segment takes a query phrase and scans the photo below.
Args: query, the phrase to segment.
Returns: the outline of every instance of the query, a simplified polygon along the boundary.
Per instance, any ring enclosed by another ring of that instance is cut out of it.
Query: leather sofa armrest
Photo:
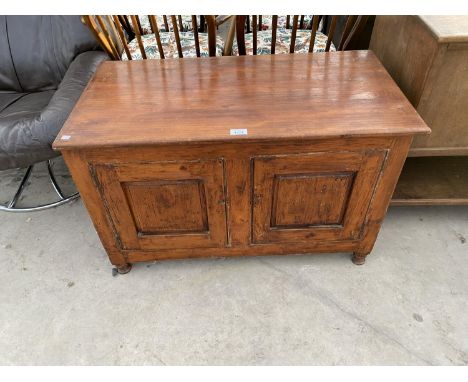
[[[37,133],[40,134],[41,140],[51,145],[57,135],[65,122],[89,81],[96,70],[100,63],[109,59],[106,53],[99,51],[88,51],[78,55],[70,65],[63,79],[48,105],[41,114],[42,123],[38,127]]]

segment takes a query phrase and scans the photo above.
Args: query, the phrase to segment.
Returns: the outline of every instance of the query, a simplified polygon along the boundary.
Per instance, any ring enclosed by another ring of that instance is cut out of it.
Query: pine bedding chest
[[[203,257],[312,253],[351,252],[354,264],[362,264],[372,249],[414,134],[429,134],[428,128],[371,51],[350,51],[318,54],[226,57],[199,59],[105,62],[98,69],[54,143],[54,148],[61,150],[110,260],[121,273],[129,272],[132,263],[152,260]]]

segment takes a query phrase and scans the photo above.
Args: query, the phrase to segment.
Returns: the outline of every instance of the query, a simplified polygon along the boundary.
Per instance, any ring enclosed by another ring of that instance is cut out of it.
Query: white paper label
[[[63,135],[61,138],[61,140],[67,140],[65,141],[70,140],[71,136],[69,135]]]
[[[230,129],[230,135],[247,135],[248,133],[247,129]]]

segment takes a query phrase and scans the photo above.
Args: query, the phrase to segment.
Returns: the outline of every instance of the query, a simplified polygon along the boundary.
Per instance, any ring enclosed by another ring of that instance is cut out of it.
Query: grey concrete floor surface
[[[0,214],[0,364],[15,365],[328,365],[468,365],[468,207],[434,207],[390,208],[374,250],[363,267],[352,265],[348,254],[312,255],[169,261],[137,264],[129,274],[113,277],[108,260],[81,200],[52,210],[25,214]],[[43,172],[39,171],[31,180],[31,185],[22,203],[46,199],[52,195]],[[19,177],[17,170],[0,173],[0,201],[6,201]],[[70,180],[64,171],[59,178],[62,183]]]

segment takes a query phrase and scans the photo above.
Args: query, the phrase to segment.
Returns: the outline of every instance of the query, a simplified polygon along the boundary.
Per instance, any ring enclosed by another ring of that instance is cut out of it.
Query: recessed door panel
[[[380,172],[386,151],[373,151],[368,153],[353,152],[321,153],[259,157],[253,159],[253,168],[254,174],[252,243],[264,243],[298,242],[312,240],[348,240],[357,239],[367,211],[373,188]]]
[[[219,247],[226,244],[226,226],[224,177],[222,160],[207,160],[209,161],[181,162],[134,163],[99,165],[94,166],[95,178],[107,207],[109,216],[123,249],[143,249],[150,250],[174,248]]]
[[[135,220],[137,231],[144,235],[208,232],[208,223],[204,180],[194,179],[192,180],[167,180],[147,182],[134,182],[122,183],[132,213]]]
[[[271,222],[272,227],[296,228],[320,225],[341,225],[348,200],[354,177],[353,171],[346,173],[324,174],[301,174],[279,175],[275,176],[273,180],[273,200]]]

